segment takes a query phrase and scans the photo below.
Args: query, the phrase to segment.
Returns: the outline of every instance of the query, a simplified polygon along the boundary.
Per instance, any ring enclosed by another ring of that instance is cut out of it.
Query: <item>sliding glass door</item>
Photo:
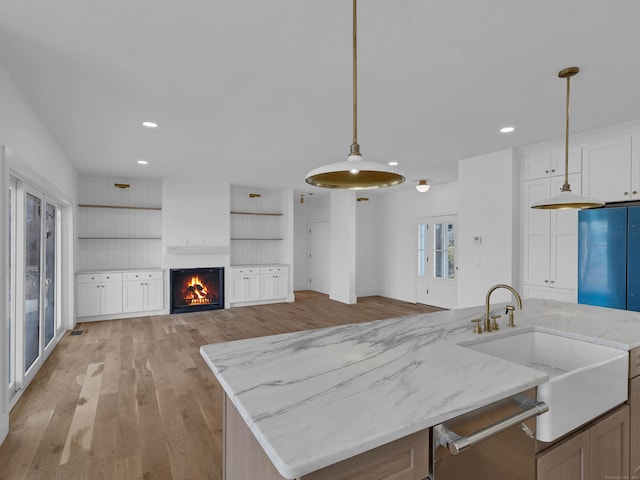
[[[8,219],[9,227],[8,244],[9,248],[8,269],[9,297],[8,301],[9,329],[8,343],[9,351],[9,363],[8,386],[10,397],[16,390],[16,364],[15,360],[16,344],[15,283],[15,264],[16,242],[16,183],[15,179],[11,179],[9,189],[9,199],[8,206],[9,212]]]
[[[43,357],[53,346],[53,340],[61,329],[59,306],[60,251],[58,234],[60,221],[59,210],[55,202],[47,198],[45,194],[18,180],[15,190],[15,233],[16,242],[15,254],[10,265],[15,267],[15,287],[12,291],[11,305],[15,305],[15,313],[12,319],[12,331],[16,331],[14,347],[11,351],[11,362],[14,366],[14,375],[16,386],[21,387],[31,379],[43,361]]]

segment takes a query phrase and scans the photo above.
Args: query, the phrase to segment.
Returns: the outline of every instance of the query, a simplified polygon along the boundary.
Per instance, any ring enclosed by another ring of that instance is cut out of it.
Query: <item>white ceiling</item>
[[[80,172],[121,176],[165,176],[187,168],[197,174],[205,163],[234,184],[313,191],[303,181],[306,172],[320,165],[345,159],[351,142],[351,2],[347,0],[251,0],[241,1],[199,0],[1,0],[0,5],[0,59]],[[511,147],[529,145],[563,136],[565,83],[556,76],[562,67],[579,66],[582,73],[572,81],[571,133],[577,133],[640,118],[640,0],[364,0],[359,3],[359,140],[366,159],[383,162],[396,159],[410,180],[427,177],[433,184],[454,179],[458,159]],[[155,120],[162,126],[154,131],[139,126],[142,120]],[[518,130],[508,136],[497,132],[504,125],[514,125]],[[147,168],[135,164],[141,158],[149,161]]]

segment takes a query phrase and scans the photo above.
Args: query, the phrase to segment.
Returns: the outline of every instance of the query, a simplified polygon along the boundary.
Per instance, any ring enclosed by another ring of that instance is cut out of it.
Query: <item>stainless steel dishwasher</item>
[[[432,437],[432,462],[430,476],[431,480],[464,480],[468,479],[489,480],[535,480],[535,442],[536,416],[548,411],[546,403],[536,401],[535,388],[473,411],[434,427]]]

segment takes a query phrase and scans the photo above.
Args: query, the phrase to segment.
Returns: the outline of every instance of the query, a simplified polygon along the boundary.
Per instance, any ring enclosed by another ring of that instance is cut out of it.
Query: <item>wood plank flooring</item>
[[[199,354],[199,347],[205,344],[394,317],[438,310],[432,307],[407,303],[380,297],[362,297],[356,305],[345,305],[313,292],[296,292],[296,302],[177,315],[157,316],[78,324],[76,329],[85,331],[81,336],[65,335],[12,411],[10,417],[10,433],[0,448],[0,480],[41,479],[64,479],[221,480],[223,391]]]

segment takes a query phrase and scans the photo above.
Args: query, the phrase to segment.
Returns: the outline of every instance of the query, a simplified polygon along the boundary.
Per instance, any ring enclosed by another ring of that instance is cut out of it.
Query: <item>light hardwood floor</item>
[[[311,292],[296,292],[296,302],[177,315],[157,316],[79,324],[75,329],[85,331],[81,336],[65,335],[12,411],[10,417],[10,433],[0,449],[0,480],[39,479],[85,479],[89,480],[138,479],[165,479],[186,480],[221,479],[222,406],[223,392],[215,378],[200,356],[199,347],[205,344],[434,311],[439,309],[378,297],[360,298],[357,305],[347,305],[329,300],[327,296]]]

